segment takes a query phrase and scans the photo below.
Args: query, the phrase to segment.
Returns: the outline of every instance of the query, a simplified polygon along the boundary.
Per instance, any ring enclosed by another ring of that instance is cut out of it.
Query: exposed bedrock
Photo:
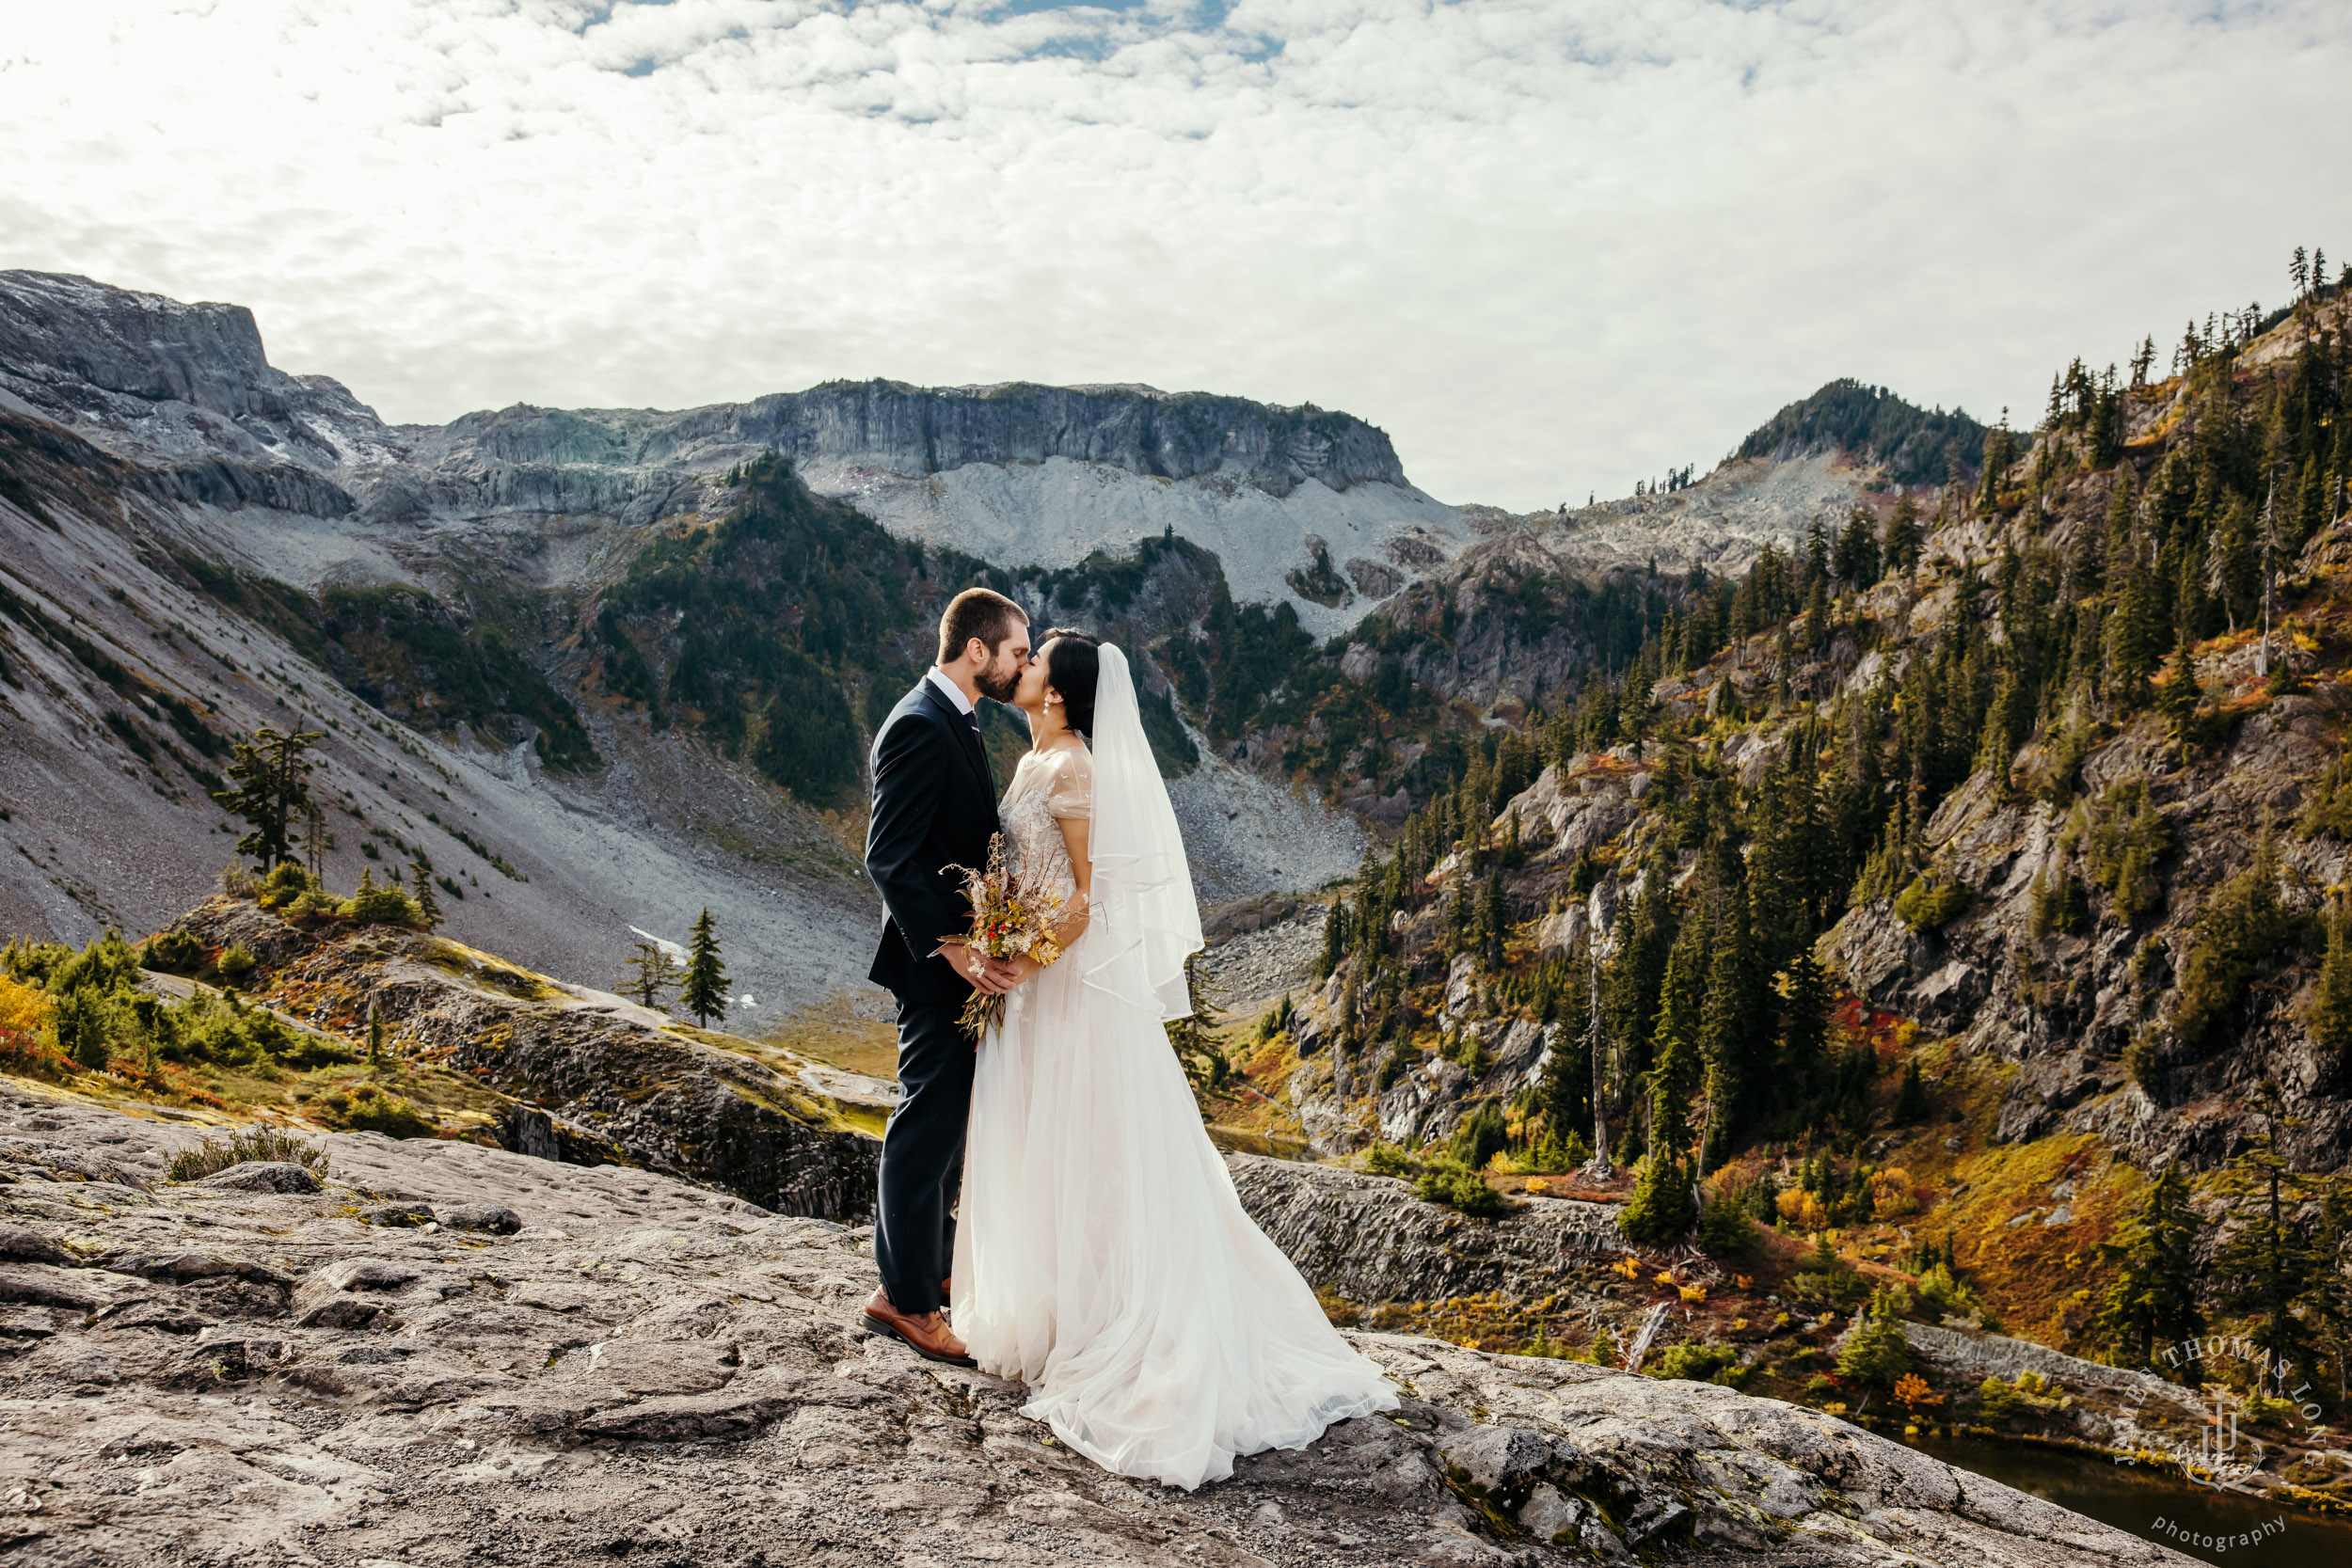
[[[329,1176],[315,1194],[164,1181],[165,1165],[198,1132],[13,1090],[0,1096],[0,1522],[11,1561],[32,1565],[533,1562],[1105,1564],[1537,1565],[1594,1561],[2026,1568],[2156,1568],[2187,1559],[1812,1412],[1692,1382],[1661,1382],[1573,1363],[1489,1355],[1420,1338],[1354,1335],[1406,1392],[1399,1413],[1340,1424],[1304,1449],[1245,1458],[1232,1479],[1185,1495],[1104,1474],[1021,1417],[1018,1385],[930,1364],[856,1326],[872,1277],[868,1230],[777,1215],[654,1172],[564,1165],[461,1143],[329,1135]],[[69,1180],[59,1166],[85,1164],[113,1179]],[[493,1207],[507,1217],[482,1229],[458,1225]]]

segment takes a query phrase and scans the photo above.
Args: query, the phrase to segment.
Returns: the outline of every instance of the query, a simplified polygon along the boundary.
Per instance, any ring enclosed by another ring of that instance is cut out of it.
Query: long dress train
[[[1396,1390],[1331,1327],[1300,1274],[1243,1211],[1223,1161],[1210,1141],[1155,1006],[1138,1006],[1134,988],[1101,980],[1125,934],[1099,917],[1061,959],[1011,994],[1003,1025],[979,1044],[953,1274],[953,1323],[983,1369],[1027,1384],[1026,1415],[1047,1423],[1065,1444],[1111,1470],[1187,1488],[1230,1475],[1236,1455],[1308,1444],[1334,1421],[1396,1406]],[[1025,756],[1001,807],[1008,843],[1024,863],[1074,886],[1057,817],[1089,814],[1093,770],[1084,751]]]

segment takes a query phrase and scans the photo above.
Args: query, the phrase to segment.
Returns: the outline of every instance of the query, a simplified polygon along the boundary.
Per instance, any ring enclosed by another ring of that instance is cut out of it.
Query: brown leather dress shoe
[[[895,1337],[925,1358],[946,1364],[970,1368],[977,1366],[961,1340],[952,1332],[941,1312],[935,1311],[918,1316],[901,1312],[891,1303],[885,1291],[878,1288],[865,1308],[864,1321],[874,1331]]]

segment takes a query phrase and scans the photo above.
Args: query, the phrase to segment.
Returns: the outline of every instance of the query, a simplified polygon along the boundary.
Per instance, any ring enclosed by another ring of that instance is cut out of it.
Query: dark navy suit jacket
[[[957,867],[984,868],[991,836],[1000,831],[993,772],[967,719],[926,677],[897,705],[880,730],[871,750],[872,812],[865,857],[866,870],[882,897],[885,917],[869,978],[903,1000],[930,1000],[960,1006],[972,987],[945,958],[930,956],[942,940],[969,928],[970,909]]]

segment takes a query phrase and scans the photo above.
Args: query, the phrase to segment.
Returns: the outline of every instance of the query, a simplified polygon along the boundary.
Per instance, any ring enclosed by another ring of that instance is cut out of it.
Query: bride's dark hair
[[[1066,722],[1080,734],[1091,738],[1099,667],[1099,638],[1073,627],[1049,628],[1039,641],[1046,650],[1046,684],[1064,700]]]

